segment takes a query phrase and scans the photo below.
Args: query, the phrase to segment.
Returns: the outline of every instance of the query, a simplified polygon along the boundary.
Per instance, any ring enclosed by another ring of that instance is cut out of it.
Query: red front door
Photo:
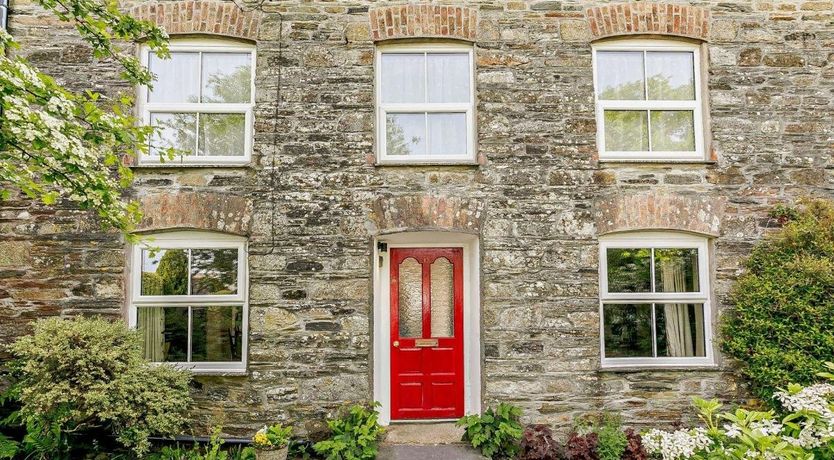
[[[462,248],[391,248],[390,301],[391,311],[391,415],[393,420],[416,419],[457,418],[464,414],[463,337],[463,265]]]

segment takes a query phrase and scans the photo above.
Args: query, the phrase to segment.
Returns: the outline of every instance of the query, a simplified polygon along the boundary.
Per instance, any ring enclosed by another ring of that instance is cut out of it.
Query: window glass
[[[150,151],[151,155],[165,155],[169,149],[175,149],[180,153],[187,156],[195,155],[197,120],[197,114],[193,113],[152,113],[150,116],[150,125],[158,128],[151,140]]]
[[[693,112],[676,110],[677,111],[651,111],[651,122],[652,150],[657,151],[691,151],[695,149],[695,138]]]
[[[143,307],[138,309],[137,316],[137,327],[143,339],[144,358],[154,362],[186,362],[188,355],[188,307]]]
[[[648,98],[654,100],[695,100],[694,59],[693,52],[646,52],[646,71],[648,78]]]
[[[160,59],[153,53],[149,54],[148,66],[150,71],[155,74],[157,78],[148,94],[148,102],[173,103],[179,102],[184,103],[194,103],[199,102],[200,77],[199,72],[199,54],[188,52],[170,52],[171,59]]]
[[[426,135],[426,114],[398,113],[389,113],[386,118],[386,145],[388,155],[399,156],[404,156],[425,155],[426,149],[425,141]]]
[[[645,151],[649,150],[649,138],[648,117],[646,111],[607,110],[604,112],[605,128],[605,136],[606,148],[613,151]]]
[[[142,250],[141,294],[146,296],[159,295],[188,295],[188,251],[181,249],[161,249],[156,251]]]
[[[209,361],[213,362],[240,361],[242,357],[242,307],[210,306],[209,307],[192,307],[192,354],[191,358],[192,362]]]
[[[388,103],[418,103],[425,102],[425,54],[410,54],[384,53],[381,58],[381,69],[382,101]]]
[[[453,264],[445,258],[439,258],[432,263],[430,269],[430,276],[431,284],[430,288],[431,296],[431,337],[452,337],[454,325],[454,283]]]
[[[467,151],[466,113],[428,113],[429,143],[429,156],[465,156]]]
[[[608,240],[602,253],[607,288],[600,291],[603,329],[603,359],[632,358],[649,358],[641,363],[650,364],[655,358],[703,358],[707,356],[707,339],[710,326],[707,319],[706,288],[700,271],[706,255],[696,243],[691,246],[678,243],[665,246],[662,236],[656,238],[623,238],[624,246],[645,241],[645,245],[634,247],[617,247],[616,241]]]
[[[199,143],[199,155],[206,156],[223,156],[235,152],[243,153],[245,146],[245,114],[211,113],[200,113]]]
[[[427,54],[428,86],[428,102],[449,103],[464,103],[469,102],[471,97],[470,82],[469,55],[460,53],[454,54],[439,53]]]
[[[229,295],[237,293],[238,266],[238,249],[193,249],[191,253],[192,262],[190,270],[191,278],[191,295]]]
[[[202,53],[202,95],[201,102],[216,103],[246,103],[251,101],[251,55],[247,53]]]
[[[614,100],[640,100],[645,99],[644,66],[643,61],[644,57],[642,52],[626,51],[599,51],[597,55],[597,81],[598,87],[597,92],[599,99]]]

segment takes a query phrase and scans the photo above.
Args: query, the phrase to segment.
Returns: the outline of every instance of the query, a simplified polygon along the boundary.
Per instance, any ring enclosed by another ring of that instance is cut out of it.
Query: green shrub
[[[224,441],[221,435],[222,428],[216,426],[209,441],[205,446],[195,442],[189,449],[179,444],[172,446],[165,446],[158,452],[145,456],[146,460],[256,460],[256,454],[254,448],[250,447],[236,446],[228,449],[224,449]]]
[[[579,423],[576,428],[578,433],[582,434],[595,433],[597,440],[595,450],[597,455],[600,460],[620,460],[626,449],[628,442],[626,435],[621,426],[621,418],[617,415],[610,413],[604,413],[598,417],[590,418]]]
[[[465,428],[463,440],[470,443],[473,447],[481,451],[484,456],[491,458],[513,458],[520,449],[520,442],[523,432],[523,428],[519,421],[522,411],[519,407],[504,403],[500,403],[495,410],[489,408],[481,415],[471,415],[462,417],[456,424]]]
[[[112,322],[101,319],[77,318],[71,321],[54,318],[36,321],[33,335],[22,337],[9,347],[14,359],[11,365],[14,382],[9,393],[19,400],[20,408],[15,418],[25,426],[28,433],[21,446],[32,458],[77,458],[72,452],[75,445],[89,447],[96,440],[114,436],[118,442],[141,456],[149,449],[148,436],[152,434],[169,435],[178,432],[186,421],[186,415],[191,403],[189,391],[190,373],[162,365],[151,365],[143,359],[140,336],[120,322]]]
[[[368,460],[376,458],[379,439],[385,430],[378,424],[379,413],[376,409],[380,404],[376,402],[371,405],[353,405],[342,411],[339,417],[326,421],[331,433],[331,438],[318,442],[314,446],[314,450],[329,460]]]
[[[812,383],[825,362],[834,360],[834,203],[827,201],[804,201],[798,209],[778,207],[771,216],[785,225],[781,230],[770,235],[754,248],[745,264],[746,271],[737,281],[729,297],[735,308],[726,316],[722,328],[722,349],[730,356],[744,362],[741,371],[750,381],[755,394],[772,405],[774,392],[792,382],[803,384]]]

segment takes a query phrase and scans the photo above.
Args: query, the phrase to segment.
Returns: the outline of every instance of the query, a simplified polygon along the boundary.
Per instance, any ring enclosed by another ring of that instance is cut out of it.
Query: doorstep
[[[464,428],[456,426],[454,422],[426,422],[418,423],[396,422],[386,427],[386,434],[384,442],[387,444],[411,444],[424,445],[451,444],[460,443],[464,432]]]

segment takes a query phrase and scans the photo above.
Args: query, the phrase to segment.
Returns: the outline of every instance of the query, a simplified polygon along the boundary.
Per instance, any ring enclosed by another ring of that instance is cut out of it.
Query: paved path
[[[462,444],[424,445],[390,444],[385,444],[380,447],[381,448],[377,460],[485,460],[485,458],[472,449]]]

